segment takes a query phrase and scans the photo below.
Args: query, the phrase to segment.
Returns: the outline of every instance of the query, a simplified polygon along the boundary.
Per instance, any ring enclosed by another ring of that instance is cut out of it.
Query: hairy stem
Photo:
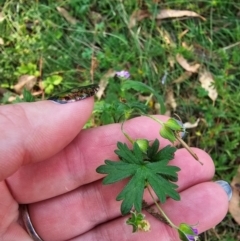
[[[148,185],[147,188],[147,189],[155,204],[157,208],[163,217],[169,224],[171,227],[177,229],[176,225],[174,225],[165,213],[161,208],[153,196],[153,195]]]

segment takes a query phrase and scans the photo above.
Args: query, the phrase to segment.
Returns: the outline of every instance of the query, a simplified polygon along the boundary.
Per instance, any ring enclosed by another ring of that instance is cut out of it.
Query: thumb
[[[24,103],[12,105],[1,106],[0,109],[0,182],[15,172],[23,165],[44,160],[57,153],[73,140],[82,128],[90,116],[93,108],[93,97],[81,101],[65,104],[64,105],[51,102],[52,101],[43,101],[32,103]]]

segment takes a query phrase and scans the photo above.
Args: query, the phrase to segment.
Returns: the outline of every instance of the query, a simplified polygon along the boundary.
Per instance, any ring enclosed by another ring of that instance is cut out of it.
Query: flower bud
[[[136,138],[135,143],[137,143],[140,149],[145,153],[147,150],[149,146],[149,141],[146,139],[137,139]]]
[[[165,125],[165,122],[164,124],[160,130],[160,135],[164,138],[172,142],[173,143],[176,139],[176,138],[173,131],[168,127]]]
[[[177,119],[171,118],[166,122],[163,124],[171,129],[171,130],[176,131],[182,131],[183,127],[179,124],[179,121],[175,120]]]
[[[198,230],[192,226],[185,223],[181,223],[178,228],[178,230],[179,236],[182,241],[197,241],[198,239]]]

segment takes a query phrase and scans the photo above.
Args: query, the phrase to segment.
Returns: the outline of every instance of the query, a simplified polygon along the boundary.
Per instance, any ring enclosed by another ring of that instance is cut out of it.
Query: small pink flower
[[[130,77],[130,73],[127,71],[124,70],[120,71],[116,71],[116,74],[118,77],[128,79]]]

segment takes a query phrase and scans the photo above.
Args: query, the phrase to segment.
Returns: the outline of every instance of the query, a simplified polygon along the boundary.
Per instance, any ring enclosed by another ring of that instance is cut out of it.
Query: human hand
[[[101,180],[102,175],[96,173],[96,169],[106,159],[117,159],[114,153],[117,141],[126,141],[119,124],[108,125],[80,131],[91,114],[93,106],[93,97],[78,102],[63,105],[45,101],[4,106],[0,106],[0,219],[0,241],[28,241],[32,240],[22,223],[19,208],[19,204],[28,204],[29,215],[36,231],[44,241],[63,241],[67,240],[76,241],[106,240],[123,241],[153,240],[174,241],[179,240],[176,232],[150,215],[146,213],[147,218],[151,224],[151,232],[141,232],[133,234],[131,227],[125,224],[126,218],[120,215],[120,203],[115,200],[116,195],[120,192],[124,184],[119,182],[113,186],[102,186]],[[201,167],[185,149],[179,149],[175,155],[175,159],[170,163],[181,167],[178,184],[181,197],[181,201],[168,200],[162,207],[171,220],[177,225],[182,222],[190,224],[198,224],[197,229],[202,232],[214,226],[222,220],[226,214],[228,207],[228,197],[222,188],[218,184],[211,182],[214,172],[214,165],[208,154],[198,148],[193,150],[204,164]],[[139,117],[126,122],[123,127],[134,138],[146,138],[152,140],[157,137],[159,125],[147,117]],[[169,144],[167,140],[160,140],[161,146]],[[168,117],[160,116],[163,121]]]

